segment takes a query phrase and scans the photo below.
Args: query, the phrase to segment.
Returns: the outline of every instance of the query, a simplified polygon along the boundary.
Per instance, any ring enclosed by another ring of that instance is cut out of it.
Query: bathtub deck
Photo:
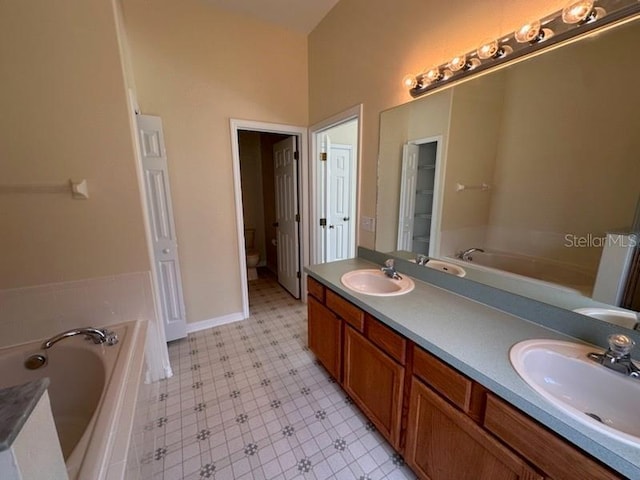
[[[274,479],[406,479],[415,477],[400,458],[351,402],[344,392],[316,362],[306,346],[306,306],[290,297],[272,278],[263,276],[249,285],[251,319],[189,335],[188,339],[171,343],[169,349],[175,376],[161,383],[158,404],[160,415],[145,427],[154,431],[156,449],[143,454],[142,479],[197,479],[206,478],[243,480]]]

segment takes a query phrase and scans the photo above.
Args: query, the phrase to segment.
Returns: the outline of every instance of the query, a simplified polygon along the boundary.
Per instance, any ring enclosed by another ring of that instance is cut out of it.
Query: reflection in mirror
[[[640,40],[640,23],[636,21],[530,59],[381,113],[376,249],[385,252],[424,252],[424,231],[429,230],[429,256],[464,264],[468,278],[566,308],[620,305],[621,281],[636,243],[631,234],[640,190],[640,118],[636,112],[640,101],[640,63],[631,61],[620,64],[620,58],[634,58],[636,46]],[[434,193],[429,213],[430,226],[416,216],[419,197],[415,196],[412,211],[410,191],[418,190],[418,178],[408,166],[412,150],[419,168],[421,148],[430,139],[435,139],[435,168],[431,167]],[[471,248],[483,249],[461,259],[461,253]]]

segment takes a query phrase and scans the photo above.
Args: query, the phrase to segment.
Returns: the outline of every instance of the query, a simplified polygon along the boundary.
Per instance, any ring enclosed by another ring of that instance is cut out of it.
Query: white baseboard
[[[219,326],[226,324],[235,322],[240,321],[245,319],[242,312],[238,312],[227,315],[197,322],[191,323],[187,323],[187,333],[191,333]]]

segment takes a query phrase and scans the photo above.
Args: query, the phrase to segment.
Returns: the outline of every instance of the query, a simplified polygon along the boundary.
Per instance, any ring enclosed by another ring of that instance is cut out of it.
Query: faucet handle
[[[623,334],[612,334],[608,336],[609,350],[611,353],[617,357],[622,357],[629,354],[634,347],[636,343],[633,339]]]
[[[394,268],[394,259],[388,259],[384,262],[384,266],[388,268]]]

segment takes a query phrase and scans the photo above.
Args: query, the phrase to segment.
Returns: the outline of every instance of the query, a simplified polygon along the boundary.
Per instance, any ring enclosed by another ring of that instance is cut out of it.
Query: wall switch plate
[[[371,217],[363,216],[361,218],[361,225],[362,229],[366,231],[373,232],[375,231],[375,218]]]

